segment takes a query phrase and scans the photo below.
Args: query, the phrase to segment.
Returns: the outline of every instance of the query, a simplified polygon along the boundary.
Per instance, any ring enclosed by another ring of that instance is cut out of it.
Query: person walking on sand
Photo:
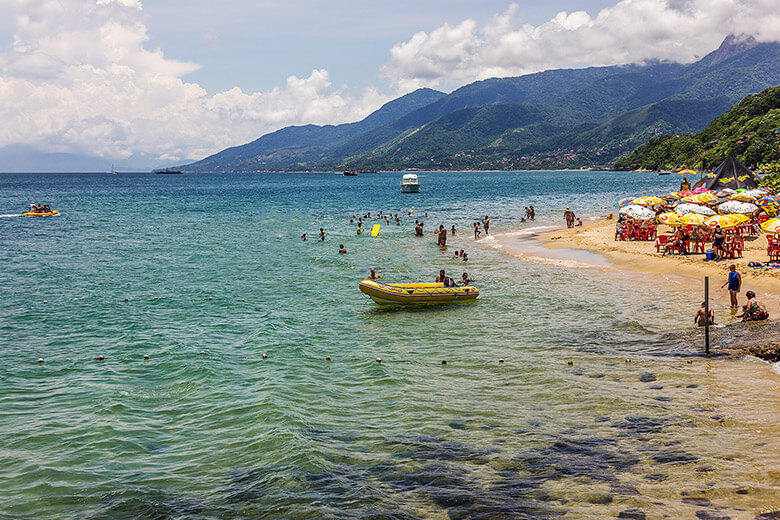
[[[725,239],[725,235],[720,225],[716,225],[713,235],[714,239],[713,240],[712,247],[714,251],[715,256],[715,260],[720,260],[722,257],[722,253],[721,249]]]
[[[735,264],[730,264],[729,269],[728,280],[720,287],[722,288],[728,285],[728,289],[730,297],[731,308],[739,308],[737,296],[741,287],[741,275],[736,269]]]
[[[700,327],[708,325],[716,325],[715,321],[714,310],[711,308],[709,308],[709,323],[707,319],[706,306],[706,302],[702,302],[701,307],[698,311],[693,321]]]

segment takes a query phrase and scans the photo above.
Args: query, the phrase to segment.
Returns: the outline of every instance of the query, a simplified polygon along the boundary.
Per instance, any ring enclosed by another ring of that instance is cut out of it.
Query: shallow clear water
[[[614,211],[613,202],[627,196],[672,191],[680,178],[608,172],[519,172],[515,173],[422,173],[420,194],[400,194],[400,174],[362,174],[357,178],[330,174],[136,175],[0,174],[0,215],[19,213],[32,201],[49,203],[63,215],[52,218],[0,217],[0,344],[4,360],[0,370],[0,517],[35,518],[605,518],[636,509],[651,517],[693,518],[702,511],[742,519],[777,505],[780,488],[776,377],[764,363],[701,358],[701,338],[687,316],[702,298],[669,281],[585,266],[600,262],[574,254],[563,260],[520,261],[487,239],[474,242],[470,224],[490,214],[492,233],[504,234],[560,224],[567,205],[585,218]],[[389,282],[432,280],[441,267],[457,277],[466,269],[482,292],[477,303],[433,308],[381,309],[366,299],[356,285],[372,266]],[[382,227],[379,237],[357,236],[349,216],[380,212],[405,214],[414,207],[414,216]],[[459,229],[446,251],[437,248],[432,230],[441,223]],[[536,207],[536,222],[519,222],[528,203]],[[426,222],[426,237],[414,237],[414,219]],[[468,264],[452,259],[455,248],[469,252]],[[326,242],[315,240],[320,226],[326,230]],[[337,255],[341,243],[350,253]]]

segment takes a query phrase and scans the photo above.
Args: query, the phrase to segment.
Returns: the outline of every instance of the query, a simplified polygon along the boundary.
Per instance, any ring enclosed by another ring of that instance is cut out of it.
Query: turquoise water
[[[605,518],[629,511],[694,518],[697,512],[713,510],[739,519],[776,504],[780,481],[775,432],[755,417],[777,403],[767,386],[777,383],[766,365],[702,358],[699,332],[691,330],[687,314],[702,298],[668,282],[564,262],[520,261],[488,239],[474,242],[470,224],[490,214],[492,232],[500,235],[562,224],[562,214],[551,210],[569,206],[585,218],[614,211],[613,202],[627,196],[671,191],[679,177],[603,172],[514,172],[510,173],[420,173],[421,194],[400,194],[400,174],[282,174],[176,175],[0,174],[0,336],[4,361],[0,373],[0,517],[19,518]],[[467,270],[482,293],[477,303],[433,308],[385,309],[370,303],[356,287],[372,266],[389,282],[433,280],[441,267],[456,277]],[[402,215],[400,226],[383,223],[379,237],[357,236],[350,216],[381,212]],[[50,218],[14,217],[33,201],[50,204],[63,215]],[[440,223],[459,230],[445,251],[436,246],[432,232]],[[749,373],[757,382],[734,393],[733,381]],[[528,204],[536,207],[536,222],[519,222]],[[426,222],[426,237],[414,237],[414,219]],[[470,253],[467,264],[451,258],[456,247]],[[315,238],[321,226],[327,235],[323,243]]]

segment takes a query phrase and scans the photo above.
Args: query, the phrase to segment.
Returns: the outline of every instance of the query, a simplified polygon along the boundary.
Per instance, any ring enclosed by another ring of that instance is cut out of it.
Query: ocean
[[[96,519],[101,518],[437,519],[508,518],[750,518],[780,504],[779,377],[763,361],[703,357],[703,334],[691,325],[702,296],[670,277],[632,274],[611,269],[602,258],[577,252],[520,259],[502,246],[501,237],[529,241],[536,232],[563,226],[562,209],[570,207],[586,221],[617,210],[615,203],[624,197],[664,193],[679,188],[679,175],[564,171],[556,172],[420,172],[421,193],[400,194],[400,173],[344,175],[291,173],[155,175],[143,174],[0,174],[0,468],[0,518]],[[466,271],[481,291],[476,303],[403,309],[378,307],[356,287],[373,266],[386,282],[433,281],[440,268],[457,279]],[[357,235],[351,216],[399,214],[400,224],[380,222],[379,236]],[[32,202],[50,205],[62,215],[48,218],[17,217]],[[490,237],[474,241],[472,223],[490,215]],[[432,231],[441,224],[458,230],[441,250]],[[714,351],[729,341],[728,330],[713,331]],[[527,205],[535,206],[536,221],[520,222]],[[425,237],[414,237],[414,220],[425,221]],[[468,252],[468,263],[454,258],[456,248]]]

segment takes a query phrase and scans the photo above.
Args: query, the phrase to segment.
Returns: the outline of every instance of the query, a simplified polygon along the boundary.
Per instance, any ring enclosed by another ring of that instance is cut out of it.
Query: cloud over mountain
[[[253,139],[259,135],[291,124],[340,122],[360,119],[388,99],[373,90],[365,90],[358,99],[349,95],[344,87],[333,88],[327,70],[314,70],[308,78],[289,77],[285,85],[265,92],[246,93],[237,87],[214,94],[181,79],[199,66],[167,58],[160,49],[147,49],[148,36],[141,3],[136,0],[10,0],[1,6],[15,15],[16,29],[12,46],[0,55],[0,145],[24,143],[52,152],[72,152],[121,159],[140,151],[161,161],[174,161],[201,157],[227,146]]]
[[[716,48],[727,34],[752,35],[760,42],[780,40],[780,4],[775,0],[622,0],[612,7],[603,9],[594,17],[583,11],[569,13],[561,12],[550,20],[537,26],[516,22],[517,4],[512,4],[507,11],[480,27],[474,20],[466,20],[454,26],[446,24],[430,32],[417,32],[412,38],[393,47],[390,61],[383,66],[382,72],[403,92],[424,86],[445,88],[491,77],[515,76],[555,68],[571,68],[641,62],[653,59],[689,63]]]

